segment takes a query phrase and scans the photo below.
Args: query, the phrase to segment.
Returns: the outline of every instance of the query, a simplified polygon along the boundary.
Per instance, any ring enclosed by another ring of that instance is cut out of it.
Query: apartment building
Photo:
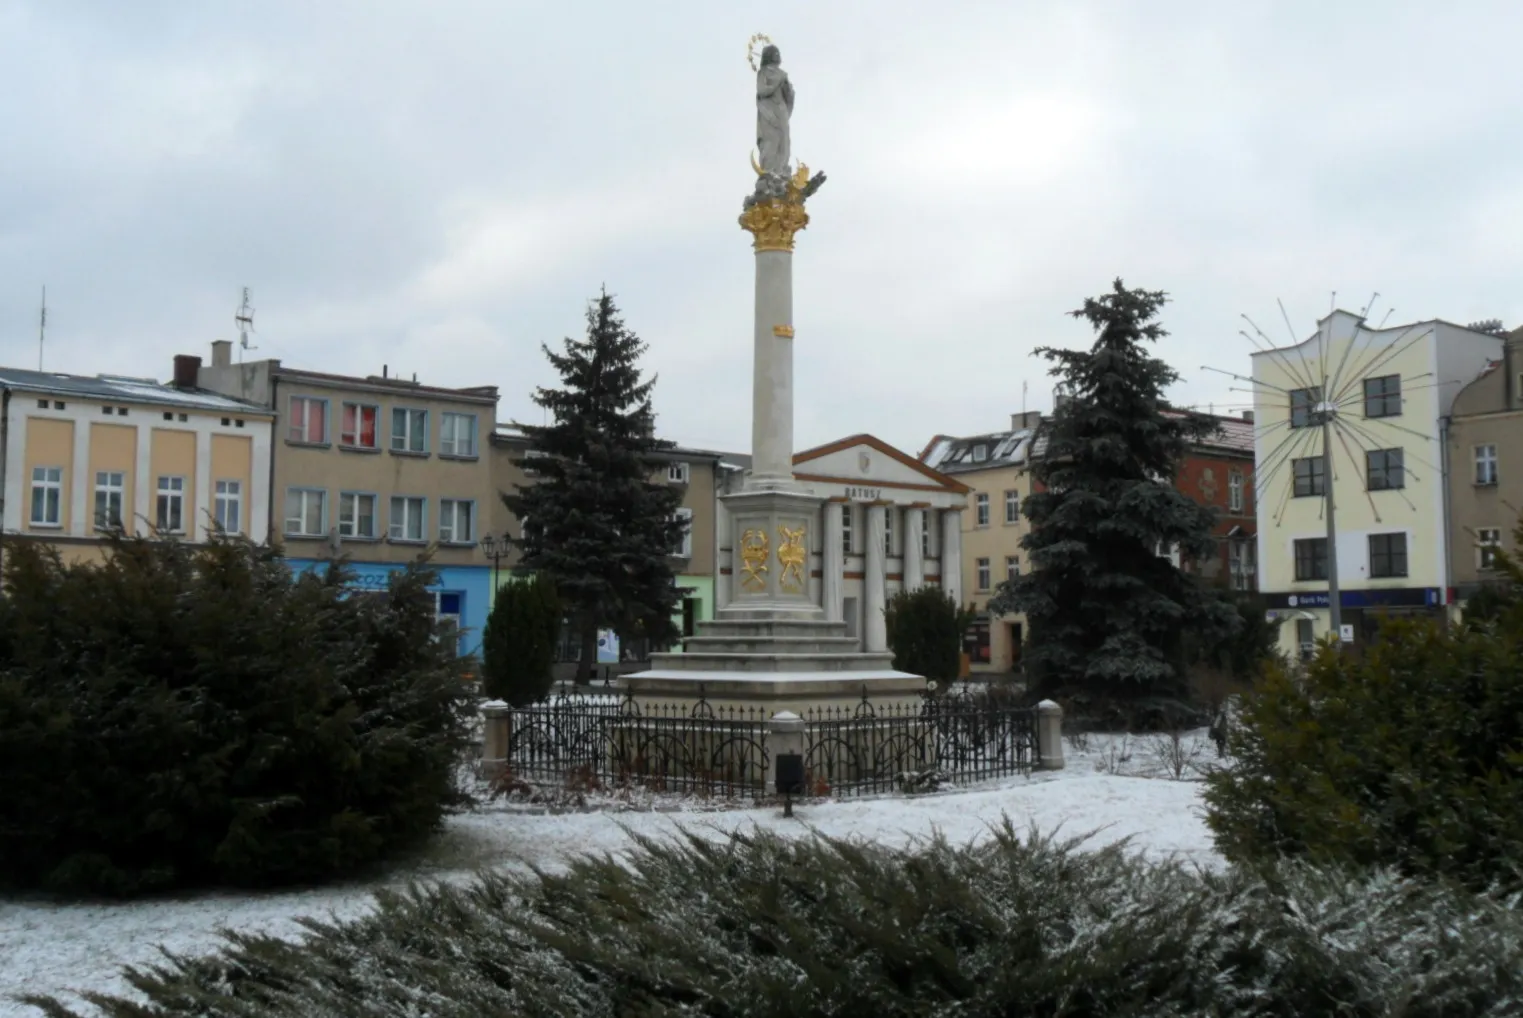
[[[1030,525],[1020,508],[1032,490],[1031,465],[1042,415],[1034,412],[1012,414],[1010,430],[961,438],[937,436],[918,456],[921,462],[967,487],[967,511],[962,513],[959,569],[964,602],[976,615],[963,641],[971,672],[1000,673],[1017,670],[1025,634],[1025,616],[1014,614],[995,616],[988,611],[988,603],[1001,583],[1028,568],[1020,542]]]
[[[270,539],[282,542],[293,571],[321,567],[339,554],[347,558],[358,588],[384,590],[392,573],[429,550],[437,581],[433,588],[438,616],[459,628],[461,653],[477,652],[490,604],[492,567],[479,546],[483,517],[497,499],[490,459],[481,446],[494,427],[498,394],[496,387],[442,388],[390,375],[348,376],[290,368],[276,358],[234,365],[229,341],[214,342],[209,366],[192,357],[199,386],[268,408],[276,418],[269,492]]]
[[[697,622],[712,619],[716,605],[717,498],[724,485],[721,453],[705,450],[676,447],[657,452],[653,458],[659,463],[650,480],[680,487],[684,498],[677,514],[687,522],[687,532],[681,544],[672,550],[672,564],[682,599],[675,619],[684,635],[694,635]],[[508,509],[500,496],[532,483],[532,472],[526,473],[517,463],[531,457],[527,437],[516,425],[499,423],[490,436],[490,462],[495,495],[483,519],[492,535],[512,539],[521,537],[521,524]],[[623,657],[642,658],[651,648],[631,645],[620,650]],[[520,555],[514,548],[501,560],[504,573],[516,566]],[[579,649],[570,634],[563,642],[563,656],[570,660]]]
[[[192,542],[203,542],[214,528],[262,540],[268,527],[268,495],[272,416],[264,407],[199,389],[190,363],[177,361],[173,385],[151,379],[109,375],[85,376],[0,367],[0,488],[3,492],[3,541],[42,541],[58,547],[66,562],[99,557],[103,536],[115,526],[137,535],[167,534]]]
[[[1521,551],[1513,534],[1523,512],[1523,327],[1507,335],[1499,358],[1488,362],[1482,373],[1459,389],[1450,408],[1444,444],[1448,477],[1448,553],[1452,583],[1459,601],[1469,598],[1480,584],[1497,578],[1495,551],[1502,549],[1516,559]]]
[[[1180,563],[1176,549],[1166,551],[1178,564],[1213,584],[1244,592],[1257,590],[1257,527],[1254,484],[1254,419],[1251,410],[1240,417],[1215,416],[1216,430],[1193,445],[1179,464],[1173,486],[1196,502],[1215,511],[1217,521],[1214,528],[1215,551],[1209,559]]]
[[[1267,605],[1289,624],[1280,626],[1282,651],[1306,657],[1329,628],[1329,559],[1324,494],[1331,487],[1335,509],[1337,574],[1343,629],[1334,637],[1358,646],[1372,637],[1381,614],[1410,613],[1444,618],[1453,600],[1445,469],[1445,425],[1461,388],[1503,357],[1501,337],[1437,320],[1390,328],[1371,328],[1362,317],[1339,309],[1320,321],[1315,333],[1297,345],[1252,354],[1257,432],[1254,445],[1259,471],[1258,567]],[[1323,418],[1330,420],[1331,478],[1323,462]]]

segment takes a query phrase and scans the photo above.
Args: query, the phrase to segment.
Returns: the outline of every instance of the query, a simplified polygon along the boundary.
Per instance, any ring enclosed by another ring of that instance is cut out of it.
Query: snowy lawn
[[[1007,815],[1016,826],[1076,834],[1096,831],[1096,846],[1128,837],[1151,857],[1172,855],[1212,867],[1221,865],[1201,816],[1199,770],[1218,764],[1204,731],[1187,734],[1172,752],[1165,737],[1090,736],[1088,746],[1065,745],[1068,769],[921,796],[851,799],[796,806],[794,819],[784,821],[779,808],[546,813],[491,806],[452,818],[425,858],[388,879],[362,884],[269,894],[206,894],[121,904],[54,904],[32,900],[0,899],[0,1017],[38,1014],[9,999],[21,991],[56,993],[65,998],[72,989],[127,993],[119,966],[153,964],[160,945],[176,953],[195,954],[215,948],[219,927],[296,937],[298,915],[357,917],[370,910],[372,889],[417,880],[467,880],[477,868],[526,862],[552,867],[579,852],[618,852],[629,843],[627,831],[659,836],[684,827],[716,837],[755,826],[781,832],[825,834],[900,846],[938,831],[956,843],[978,838]],[[1187,780],[1173,780],[1174,764],[1192,747],[1200,750],[1181,771]]]

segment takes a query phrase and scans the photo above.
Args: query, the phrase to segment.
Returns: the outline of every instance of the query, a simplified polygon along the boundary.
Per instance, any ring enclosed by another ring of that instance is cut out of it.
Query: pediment
[[[896,487],[925,488],[931,484],[951,492],[967,492],[967,486],[921,463],[912,456],[869,435],[858,435],[796,454],[793,461],[795,474],[811,478],[835,480],[845,484]]]

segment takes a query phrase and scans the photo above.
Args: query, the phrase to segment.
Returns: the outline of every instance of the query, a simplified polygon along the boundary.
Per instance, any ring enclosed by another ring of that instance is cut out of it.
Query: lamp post
[[[500,561],[509,554],[512,544],[509,538],[505,535],[501,538],[488,534],[480,540],[479,545],[485,556],[493,562],[493,599],[500,586]]]

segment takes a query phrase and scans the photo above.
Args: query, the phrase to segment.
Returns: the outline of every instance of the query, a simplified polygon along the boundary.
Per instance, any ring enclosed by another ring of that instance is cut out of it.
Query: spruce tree
[[[1003,584],[988,606],[991,613],[1018,612],[1026,615],[1030,637],[1025,659],[1040,689],[1048,694],[1079,693],[1100,699],[1172,698],[1183,695],[1186,642],[1210,646],[1236,626],[1234,610],[1189,573],[1174,566],[1158,549],[1178,547],[1182,558],[1203,558],[1212,552],[1213,511],[1196,503],[1172,486],[1178,465],[1189,446],[1217,428],[1209,417],[1168,411],[1163,391],[1179,377],[1165,362],[1149,355],[1144,345],[1167,334],[1155,319],[1167,296],[1163,292],[1127,289],[1118,278],[1111,293],[1088,300],[1072,315],[1088,320],[1099,335],[1089,350],[1038,349],[1070,397],[1053,410],[1045,456],[1032,467],[1038,489],[1023,502],[1032,527],[1022,540],[1033,569]]]
[[[532,479],[502,499],[524,526],[518,543],[524,567],[545,572],[554,580],[564,606],[581,639],[580,682],[591,678],[595,665],[597,630],[612,627],[625,637],[644,637],[657,646],[674,642],[681,634],[671,619],[680,597],[669,557],[680,544],[685,524],[676,515],[682,492],[652,479],[661,466],[654,454],[673,445],[656,438],[651,393],[656,379],[643,380],[637,363],[646,346],[624,323],[607,290],[588,306],[586,339],[566,339],[563,354],[542,348],[562,379],[562,388],[538,388],[533,400],[553,416],[549,426],[522,426],[532,454],[517,462]]]
[[[543,572],[531,577],[507,583],[498,589],[482,638],[482,667],[483,691],[489,697],[502,700],[516,707],[526,706],[544,698],[554,684],[552,672],[562,613],[553,578]]]

